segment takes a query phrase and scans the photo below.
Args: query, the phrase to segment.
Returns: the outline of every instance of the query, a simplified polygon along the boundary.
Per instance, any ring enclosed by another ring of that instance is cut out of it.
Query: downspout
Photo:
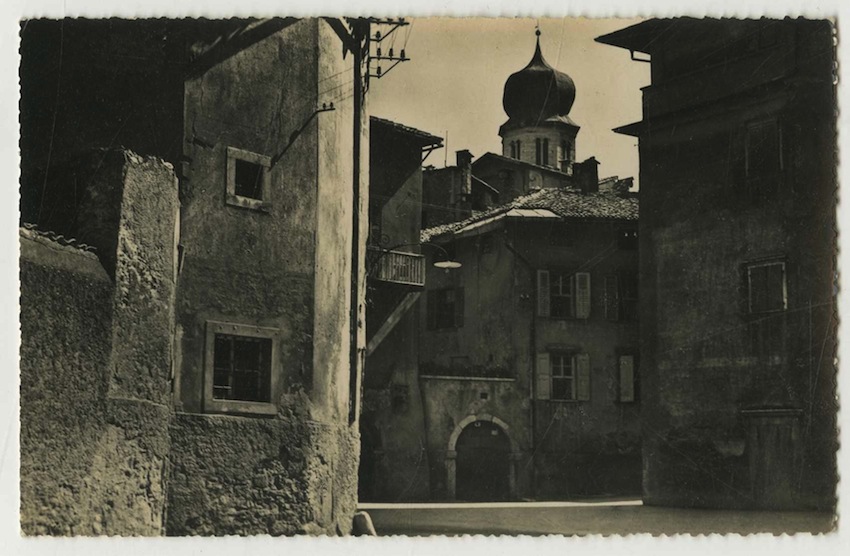
[[[536,318],[535,301],[537,297],[537,283],[534,266],[521,254],[515,248],[508,239],[508,230],[506,229],[505,246],[516,258],[528,268],[532,285],[530,334],[529,345],[529,356],[531,360],[530,393],[531,393],[530,414],[531,438],[530,455],[532,467],[531,482],[531,491],[536,497],[536,467],[534,463],[534,457],[536,453],[536,440],[537,420],[536,403],[537,395],[536,388],[537,384],[536,353]]]

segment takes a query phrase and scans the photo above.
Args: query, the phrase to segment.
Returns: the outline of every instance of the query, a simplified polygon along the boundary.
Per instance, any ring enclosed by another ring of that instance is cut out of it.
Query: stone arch
[[[446,455],[447,484],[448,498],[453,501],[456,497],[457,461],[457,454],[456,447],[458,439],[465,428],[475,422],[480,421],[490,422],[502,429],[509,441],[511,451],[509,459],[509,484],[510,494],[514,499],[517,495],[516,482],[516,466],[521,454],[519,447],[511,434],[509,425],[499,418],[489,414],[478,414],[467,416],[456,425],[449,438]]]

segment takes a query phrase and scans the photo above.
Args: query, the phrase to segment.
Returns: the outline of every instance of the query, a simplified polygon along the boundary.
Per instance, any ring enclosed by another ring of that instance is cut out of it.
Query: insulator
[[[334,104],[332,101],[329,106],[330,109],[334,109]]]
[[[381,34],[379,30],[377,32],[376,30],[375,38],[378,40],[380,40],[381,36]]]
[[[403,48],[401,51],[401,58],[404,59],[406,58],[405,51]]]
[[[322,108],[323,110],[327,108],[326,103],[322,103]]]
[[[380,66],[378,66],[377,69],[377,75],[380,76],[381,76],[382,70]]]
[[[378,47],[377,50],[377,56],[379,57],[381,56],[381,52],[382,52],[380,47]]]
[[[391,59],[394,55],[394,51],[393,48],[390,48],[389,52],[389,56]]]

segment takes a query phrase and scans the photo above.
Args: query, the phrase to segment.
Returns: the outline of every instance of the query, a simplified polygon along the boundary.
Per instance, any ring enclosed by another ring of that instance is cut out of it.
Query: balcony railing
[[[417,286],[424,286],[425,280],[425,257],[420,254],[383,250],[379,248],[369,247],[369,277],[378,280],[393,283]]]

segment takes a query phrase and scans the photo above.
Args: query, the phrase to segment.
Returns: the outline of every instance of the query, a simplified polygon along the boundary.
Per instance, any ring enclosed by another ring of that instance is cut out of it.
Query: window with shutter
[[[577,376],[576,381],[576,398],[580,401],[590,401],[590,374],[589,355],[585,353],[575,355],[576,372]]]
[[[589,318],[591,310],[590,273],[580,272],[575,274],[575,317],[581,319],[585,319]]]
[[[538,316],[545,317],[550,316],[550,275],[548,270],[537,270],[537,310]]]
[[[545,352],[537,354],[536,373],[536,399],[546,400],[550,398],[550,354]]]

